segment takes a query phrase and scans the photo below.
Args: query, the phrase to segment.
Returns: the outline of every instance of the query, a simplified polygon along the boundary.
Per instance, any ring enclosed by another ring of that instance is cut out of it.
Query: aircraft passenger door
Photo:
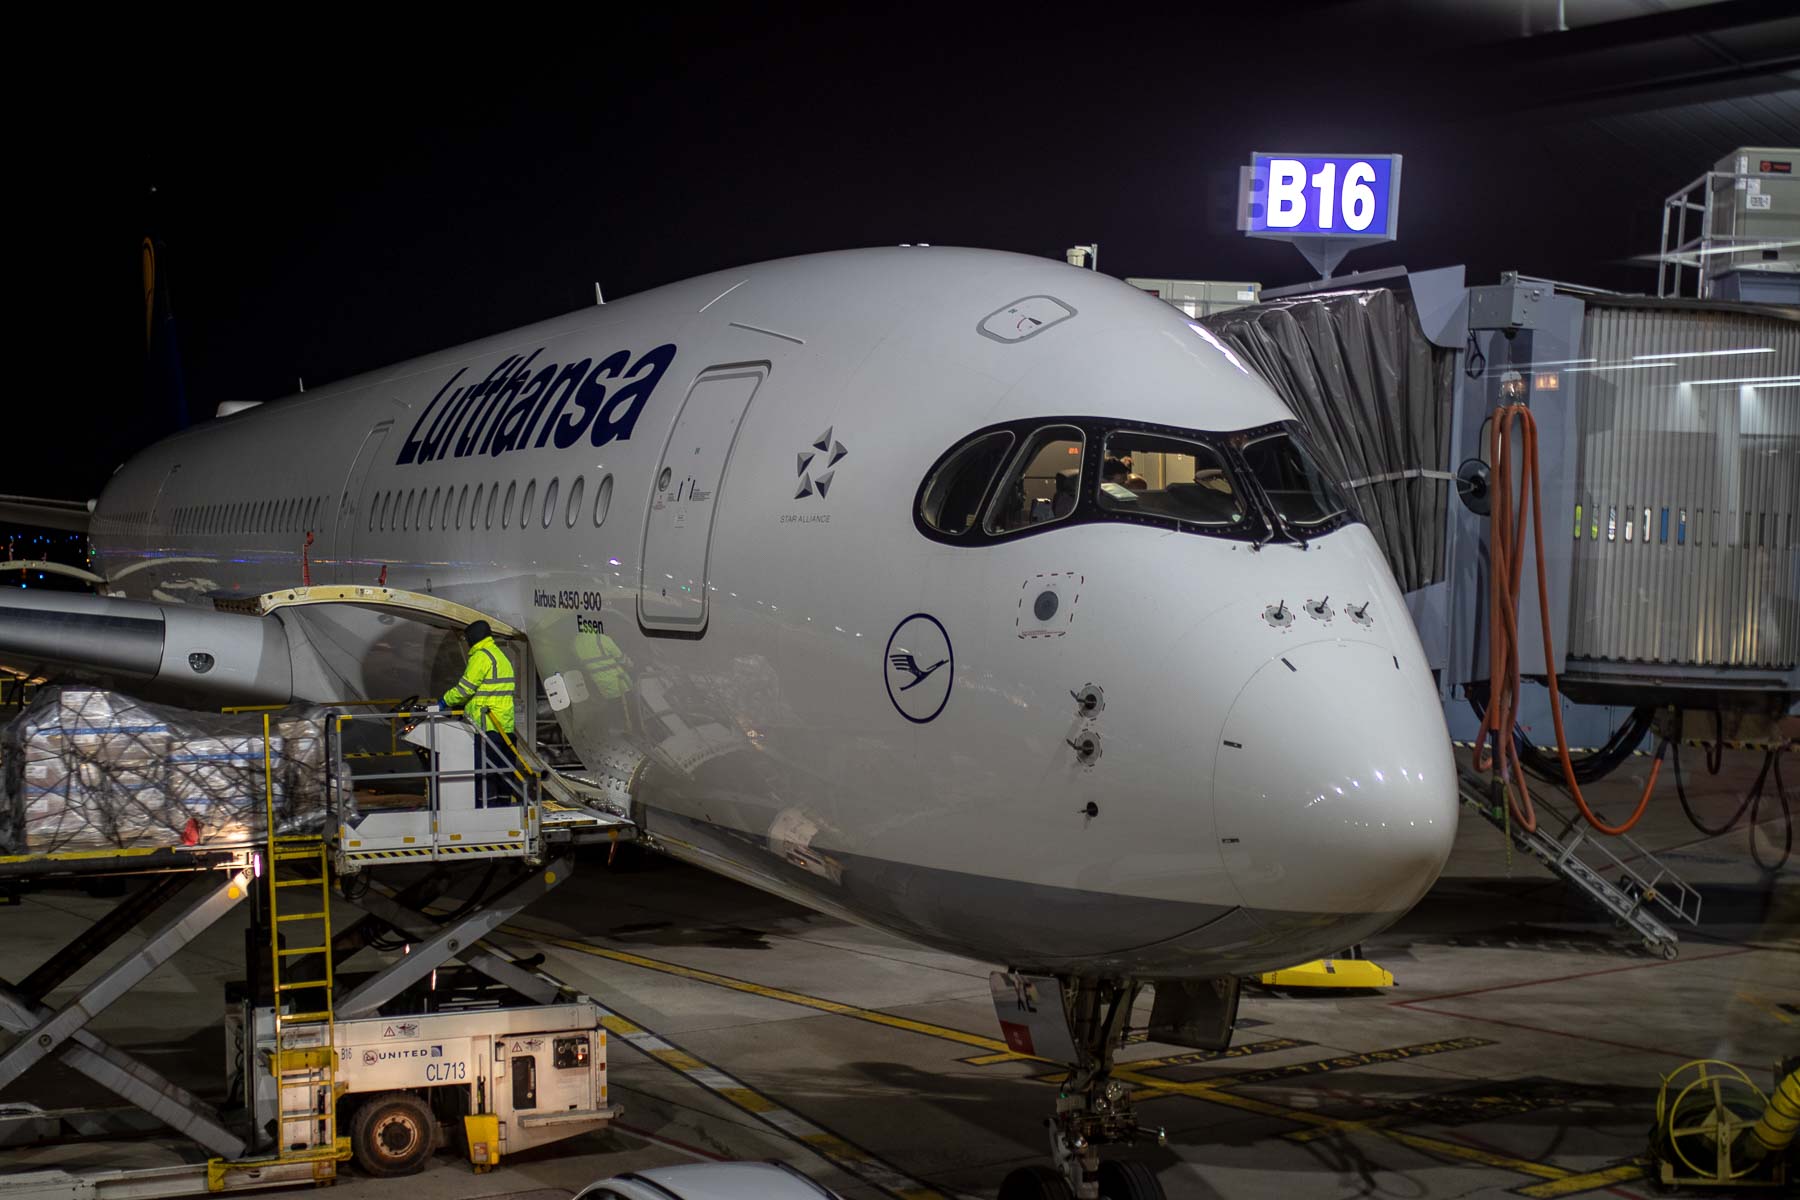
[[[366,546],[367,529],[366,513],[363,491],[371,467],[384,442],[393,421],[385,420],[373,426],[366,436],[348,472],[338,506],[329,551],[337,563],[335,581],[339,583],[375,583],[375,577],[359,578],[354,559],[354,549],[361,532]]]
[[[646,522],[639,604],[639,623],[647,629],[700,636],[707,621],[706,591],[710,545],[717,510],[724,494],[729,457],[748,406],[767,373],[766,363],[713,369],[701,375],[688,394],[672,430],[654,478],[650,509]]]

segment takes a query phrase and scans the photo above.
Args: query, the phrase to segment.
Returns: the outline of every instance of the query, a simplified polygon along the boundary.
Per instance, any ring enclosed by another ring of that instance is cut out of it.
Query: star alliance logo
[[[810,449],[797,454],[797,475],[799,479],[795,499],[805,498],[816,493],[822,499],[826,497],[834,479],[836,465],[847,455],[847,448],[833,437],[834,427],[829,427],[811,442]],[[824,469],[815,475],[808,472],[822,454],[827,458],[820,464]]]

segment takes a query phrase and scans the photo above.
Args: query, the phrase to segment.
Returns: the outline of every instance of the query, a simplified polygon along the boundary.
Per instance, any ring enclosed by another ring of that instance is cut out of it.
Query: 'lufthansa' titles
[[[629,438],[638,416],[677,352],[674,344],[662,344],[633,360],[630,351],[619,350],[596,363],[587,358],[565,365],[536,363],[542,349],[505,358],[479,383],[455,387],[468,368],[459,368],[420,414],[399,453],[396,466],[545,447],[570,448],[585,438],[594,447]]]

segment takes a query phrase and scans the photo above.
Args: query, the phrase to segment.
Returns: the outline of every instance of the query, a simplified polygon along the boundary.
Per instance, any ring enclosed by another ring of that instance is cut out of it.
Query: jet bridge
[[[1510,273],[1493,285],[1467,286],[1461,266],[1432,271],[1380,270],[1262,294],[1262,302],[1201,319],[1299,414],[1330,471],[1346,486],[1399,582],[1437,682],[1450,731],[1465,744],[1483,742],[1490,704],[1516,759],[1569,791],[1580,818],[1544,806],[1544,819],[1520,822],[1516,768],[1499,785],[1463,778],[1464,802],[1660,954],[1675,956],[1675,926],[1697,924],[1701,897],[1626,835],[1637,816],[1593,813],[1576,785],[1620,767],[1644,741],[1678,749],[1696,723],[1714,755],[1729,743],[1775,758],[1786,745],[1778,720],[1800,700],[1800,406],[1792,400],[1800,366],[1800,311],[1785,306],[1631,296]],[[1528,479],[1541,498],[1544,535],[1535,555],[1507,546],[1520,523],[1503,519]],[[1596,750],[1562,758],[1538,748],[1554,723],[1559,740]],[[1493,663],[1507,645],[1517,656],[1509,674]],[[1522,676],[1548,686],[1521,691],[1506,681]],[[1552,687],[1572,703],[1553,707]]]

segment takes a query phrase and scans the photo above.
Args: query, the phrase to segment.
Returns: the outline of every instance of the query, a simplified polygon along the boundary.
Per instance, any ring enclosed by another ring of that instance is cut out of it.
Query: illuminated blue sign
[[[1366,241],[1391,240],[1396,236],[1401,172],[1401,155],[1316,155],[1255,152],[1246,180],[1243,229],[1251,236],[1276,237],[1348,238]]]

